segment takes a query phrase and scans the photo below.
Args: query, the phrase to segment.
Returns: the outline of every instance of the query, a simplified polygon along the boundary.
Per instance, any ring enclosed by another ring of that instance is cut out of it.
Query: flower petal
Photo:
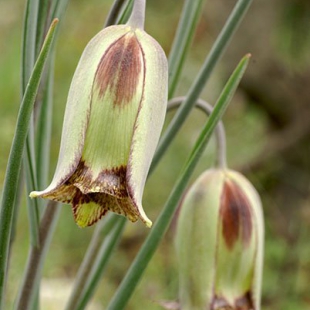
[[[143,93],[143,86],[144,68],[142,65],[142,52],[134,32],[129,32],[112,45],[110,47],[101,59],[95,76],[92,94],[89,123],[86,135],[82,158],[86,165],[91,168],[92,174],[92,179],[96,179],[105,170],[117,169],[121,167],[126,167],[128,160],[131,142],[136,118]]]
[[[262,283],[263,258],[264,238],[264,231],[263,210],[261,201],[257,192],[250,182],[241,174],[235,171],[229,170],[229,177],[237,183],[243,190],[246,194],[251,203],[252,207],[252,211],[254,214],[255,222],[254,220],[255,230],[257,235],[255,239],[256,239],[256,249],[257,247],[255,258],[251,295],[254,305],[254,309],[260,310],[261,289]]]
[[[142,196],[145,183],[148,172],[154,153],[156,149],[163,125],[166,112],[168,86],[168,68],[166,56],[160,45],[150,36],[139,28],[135,32],[143,53],[143,59],[145,71],[143,96],[136,121],[132,140],[127,170],[127,184],[128,193],[137,206],[142,217],[147,226],[151,226],[151,222],[146,216],[142,207]]]

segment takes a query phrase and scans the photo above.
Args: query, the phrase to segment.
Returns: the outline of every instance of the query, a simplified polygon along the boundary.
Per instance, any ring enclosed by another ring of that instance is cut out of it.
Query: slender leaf
[[[128,0],[128,1],[122,12],[119,16],[116,22],[116,24],[125,24],[128,20],[131,14],[133,6],[134,0]]]
[[[19,294],[15,306],[16,308],[25,309],[26,307],[32,310],[37,308],[39,304],[37,298],[39,295],[41,272],[44,262],[54,231],[55,224],[57,221],[60,210],[50,210],[53,203],[49,202],[45,211],[40,205],[40,210],[44,210],[40,226],[40,238],[38,247],[32,246],[29,253],[23,282],[19,290]],[[54,73],[54,52],[50,58],[45,67],[42,80],[40,84],[40,91],[42,100],[38,102],[36,113],[37,117],[36,140],[36,152],[37,176],[38,184],[36,188],[43,188],[47,185],[47,181],[49,169],[49,159],[51,134],[52,114],[52,108],[53,102],[52,97]],[[40,8],[45,17],[38,20],[38,26],[44,29],[40,33],[45,35],[47,26],[52,18],[62,17],[68,4],[68,0],[45,0],[40,3]],[[53,42],[50,49],[53,50]],[[42,238],[42,231],[45,233]],[[58,32],[56,29],[55,36]]]
[[[93,295],[98,284],[106,267],[109,260],[113,253],[115,248],[119,242],[126,223],[126,218],[122,217],[117,220],[115,226],[111,232],[106,238],[104,242],[100,248],[98,255],[93,267],[92,271],[89,276],[88,282],[86,282],[85,289],[83,290],[76,308],[71,308],[78,310],[84,310],[87,304]]]
[[[124,5],[127,0],[115,0],[109,13],[105,23],[104,27],[108,27],[108,26],[117,24],[119,17],[121,17],[121,14],[120,14]],[[123,9],[123,13],[125,11],[127,7],[129,2],[127,2],[127,6]]]
[[[36,44],[37,24],[37,20],[39,4],[39,0],[28,0],[27,3],[25,12],[23,36],[22,53],[22,95],[24,95],[31,73],[33,69],[36,57]],[[26,141],[25,156],[24,160],[25,164],[25,168],[26,186],[27,190],[32,190],[37,186],[36,177],[36,167],[34,159],[34,119],[32,114],[29,125],[28,135]],[[38,246],[38,235],[39,217],[38,202],[33,200],[27,199],[27,205],[29,218],[31,243]]]
[[[94,232],[90,243],[81,265],[76,276],[73,289],[67,304],[66,307],[67,310],[72,310],[77,309],[78,305],[80,304],[82,299],[85,299],[85,291],[89,291],[89,287],[91,286],[94,292],[95,285],[93,284],[94,278],[99,272],[96,267],[100,264],[95,264],[96,261],[101,262],[100,265],[103,266],[103,261],[108,262],[107,258],[102,257],[98,254],[105,255],[110,255],[112,251],[106,252],[100,251],[101,247],[108,248],[114,248],[116,244],[115,238],[110,238],[106,241],[105,238],[108,234],[112,233],[111,231],[114,227],[119,225],[120,221],[124,219],[115,214],[110,213],[102,220],[98,223]],[[122,237],[120,233],[119,238]],[[103,240],[105,241],[103,246]],[[110,244],[108,246],[105,244]]]
[[[36,51],[35,53],[36,43],[37,20],[39,1],[37,0],[28,0],[26,6],[24,21],[23,35],[22,52],[22,94],[24,94],[31,74],[32,72],[36,57]]]
[[[49,18],[50,10],[50,0],[40,0],[38,6],[37,22],[36,33],[36,40],[35,51],[36,51],[35,55],[37,56],[39,53],[41,49],[44,39],[47,29],[48,31],[48,26],[50,22],[51,18]]]
[[[190,178],[210,138],[212,133],[227,107],[246,69],[249,59],[249,54],[242,59],[225,86],[223,91],[220,96],[208,121],[204,127],[187,161],[185,166],[180,175],[162,211],[141,248],[139,252],[116,292],[106,310],[120,310],[124,309],[128,302],[147,266],[158,246],[161,240],[169,226],[175,211]]]
[[[192,108],[199,97],[215,66],[225,50],[233,35],[250,5],[253,0],[239,0],[235,6],[226,23],[213,46],[200,71],[200,72],[192,85],[186,97],[186,99],[180,107],[172,120],[160,141],[157,151],[153,159],[150,171],[152,171],[159,161],[169,145],[171,140],[173,139],[189,114],[189,112]]]
[[[3,306],[4,300],[4,292],[6,277],[6,273],[8,258],[9,243],[12,225],[12,220],[14,212],[14,204],[17,190],[23,152],[24,147],[29,126],[30,119],[35,99],[43,69],[52,43],[56,27],[58,20],[54,20],[51,26],[44,44],[37,61],[36,61],[33,72],[29,80],[22,102],[19,112],[15,133],[12,144],[5,178],[4,182],[3,195],[1,203],[0,218],[0,258],[0,306]]]
[[[32,246],[28,258],[26,271],[23,279],[23,283],[14,306],[14,310],[31,310],[36,309],[38,305],[39,287],[39,280],[41,276],[41,272],[43,265],[44,259],[46,255],[48,248],[52,238],[61,208],[54,201],[50,201],[45,211],[40,224],[39,232],[40,242],[39,247]]]
[[[36,148],[37,177],[37,188],[41,189],[47,187],[49,169],[50,155],[51,130],[52,124],[52,111],[53,113],[52,104],[53,83],[54,73],[54,52],[51,56],[51,60],[46,68],[47,74],[47,82],[41,85],[43,95],[41,109],[40,109],[37,121]]]
[[[172,47],[169,56],[169,95],[168,93],[169,100],[173,95],[178,81],[182,71],[184,62],[194,35],[195,30],[199,21],[199,17],[204,0],[198,0],[194,1],[190,0],[185,0],[185,1],[182,13]]]
[[[58,0],[56,1],[51,1],[54,5],[52,11],[52,16],[53,18],[57,18],[61,20],[65,12],[68,5],[69,0]]]

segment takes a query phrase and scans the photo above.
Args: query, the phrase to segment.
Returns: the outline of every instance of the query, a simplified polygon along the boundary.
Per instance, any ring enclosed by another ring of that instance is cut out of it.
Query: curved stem
[[[131,16],[130,17],[127,23],[129,25],[132,27],[137,28],[144,29],[145,13],[145,8],[146,0],[135,0],[134,3]]]
[[[215,129],[216,141],[217,145],[217,149],[216,166],[221,168],[224,169],[227,167],[226,152],[226,139],[225,130],[222,120],[221,122],[220,120]],[[213,110],[213,106],[204,100],[200,98],[196,100],[195,106],[205,112],[209,117]],[[176,97],[172,99],[168,102],[167,110],[173,109],[178,107],[182,104],[181,103],[187,98],[184,96],[180,97]]]

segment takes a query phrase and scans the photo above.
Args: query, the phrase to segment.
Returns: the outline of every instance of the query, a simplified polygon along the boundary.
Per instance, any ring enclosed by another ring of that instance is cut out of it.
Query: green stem
[[[215,133],[217,146],[216,166],[222,168],[220,169],[224,169],[227,167],[226,148],[226,140],[225,129],[222,121],[219,121],[219,122],[215,129]],[[203,111],[206,115],[210,116],[211,112],[212,114],[213,109],[212,105],[200,98],[195,102],[195,107],[196,107]],[[179,107],[182,102],[187,98],[183,96],[184,97],[178,97],[171,99],[168,103],[167,110],[173,109]]]
[[[132,27],[137,28],[144,29],[145,15],[145,8],[146,0],[135,0],[134,3],[131,15],[127,23],[129,25]]]
[[[9,246],[10,237],[12,226],[12,222],[14,211],[14,204],[18,187],[18,181],[19,177],[23,152],[29,126],[29,123],[40,80],[43,70],[54,36],[56,27],[58,20],[54,20],[51,26],[30,78],[20,108],[15,133],[12,144],[4,183],[0,214],[0,282],[0,309],[4,309],[4,294],[7,269]]]

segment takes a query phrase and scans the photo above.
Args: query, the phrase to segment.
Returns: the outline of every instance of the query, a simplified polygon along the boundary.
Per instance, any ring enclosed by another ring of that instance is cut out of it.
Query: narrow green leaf
[[[73,289],[65,309],[70,310],[76,310],[82,302],[84,303],[89,300],[95,289],[102,274],[103,269],[104,269],[113,250],[109,251],[115,247],[121,236],[121,231],[119,231],[118,239],[112,238],[104,239],[110,234],[115,234],[115,231],[111,232],[114,227],[119,227],[121,221],[125,223],[125,219],[115,214],[110,213],[102,220],[98,223],[94,232],[90,243],[81,265],[76,276]],[[101,270],[98,270],[100,266]]]
[[[50,146],[51,138],[53,103],[52,95],[53,93],[54,66],[54,52],[51,56],[51,61],[48,62],[45,72],[47,72],[47,81],[42,85],[41,83],[42,91],[42,95],[43,95],[41,108],[39,112],[37,120],[36,149],[37,177],[37,188],[44,188],[47,186],[49,170],[50,156]]]
[[[29,192],[38,188],[45,188],[47,185],[47,181],[49,170],[50,150],[53,104],[53,100],[52,95],[53,95],[54,67],[54,53],[53,53],[44,70],[42,81],[40,84],[41,100],[38,104],[38,108],[36,112],[36,126],[35,145],[36,179],[36,184],[35,188],[31,188]],[[38,18],[37,37],[37,47],[41,47],[43,40],[42,35],[44,36],[47,29],[47,25],[50,24],[51,20],[55,18],[61,19],[66,9],[69,0],[55,0],[57,1],[48,0],[40,1],[40,3]],[[38,202],[39,200],[33,198],[33,202]],[[40,212],[43,208],[40,205]]]
[[[225,86],[223,91],[220,96],[209,119],[203,129],[180,176],[177,181],[162,211],[141,248],[139,252],[116,292],[106,310],[123,310],[135,289],[147,266],[158,246],[161,240],[169,226],[176,209],[179,203],[183,193],[196,166],[200,157],[204,150],[217,123],[223,115],[246,69],[249,59],[249,54],[242,59]]]
[[[122,12],[119,16],[116,22],[116,24],[125,24],[128,20],[132,11],[134,0],[128,0],[128,1]]]
[[[28,134],[26,141],[26,145],[24,155],[25,178],[26,184],[26,188],[27,192],[31,192],[37,186],[36,171],[34,156],[34,146],[33,121],[29,121],[32,123],[29,127]],[[27,196],[27,206],[29,222],[30,236],[30,240],[32,245],[37,246],[39,245],[39,239],[38,235],[39,225],[39,201],[34,202]]]
[[[50,201],[47,206],[41,220],[39,230],[39,237],[40,242],[39,247],[32,246],[27,260],[27,265],[20,290],[13,309],[16,310],[32,310],[37,309],[38,303],[37,305],[38,300],[37,299],[39,295],[39,287],[40,283],[39,280],[41,276],[41,272],[46,254],[47,252],[57,223],[61,208],[56,204],[58,203],[54,201]]]
[[[23,33],[22,54],[22,95],[24,95],[36,58],[36,45],[37,23],[39,4],[39,0],[28,0],[27,3],[25,13]],[[34,159],[34,120],[32,115],[29,123],[29,127],[24,156],[26,184],[27,190],[32,190],[37,186],[36,177],[36,167]],[[38,202],[33,200],[27,199],[27,206],[29,218],[31,243],[38,246],[38,235],[39,217]]]
[[[65,12],[68,5],[69,0],[58,0],[56,1],[50,0],[52,4],[54,4],[52,11],[52,14],[53,18],[57,18],[61,20]]]
[[[183,68],[184,61],[186,57],[196,29],[204,0],[198,0],[194,1],[190,0],[186,0],[183,8],[182,15],[180,19],[176,34],[169,56],[169,90],[168,99],[172,98],[180,76]]]
[[[17,190],[23,152],[24,147],[29,126],[30,119],[41,76],[53,39],[58,20],[54,20],[51,26],[46,39],[34,68],[25,92],[19,112],[15,133],[12,144],[4,183],[3,194],[0,213],[0,258],[0,306],[3,306],[4,300],[4,290],[5,286],[8,257],[9,243],[12,225],[12,220],[14,212],[14,203]],[[5,307],[0,307],[2,310]]]
[[[60,209],[52,206],[50,201],[44,211],[43,205],[47,204],[38,200],[33,200],[39,204],[40,210],[43,214],[40,224],[39,233],[39,244],[37,247],[32,243],[28,257],[23,279],[15,305],[15,309],[29,309],[33,310],[38,309],[39,303],[36,301],[39,294],[41,274],[45,259],[59,214]],[[54,39],[49,49],[53,52],[46,63],[42,76],[40,87],[40,97],[43,100],[37,100],[36,119],[36,140],[35,149],[37,169],[37,186],[34,188],[43,188],[47,185],[47,181],[49,169],[50,148],[52,115],[52,108],[53,102],[52,98],[54,74],[54,58],[55,54],[53,48],[56,34],[58,33],[57,28],[54,34]],[[42,47],[43,39],[39,36],[45,36],[48,26],[53,18],[62,17],[68,4],[68,0],[41,0],[39,9],[37,31],[37,48]]]
[[[78,310],[84,310],[87,304],[90,300],[94,293],[96,288],[101,280],[102,275],[113,252],[115,248],[119,242],[124,228],[126,223],[126,218],[118,218],[115,226],[111,232],[106,238],[99,250],[99,252],[90,275],[88,280],[85,285],[85,289],[83,290],[76,308],[71,309]]]
[[[225,50],[233,35],[250,5],[253,0],[239,0],[235,6],[211,50],[202,67],[197,77],[193,83],[186,97],[186,99],[180,107],[164,133],[157,149],[157,151],[153,159],[150,171],[152,171],[157,164],[175,136],[188,116],[190,111],[199,97],[215,66]]]
[[[36,57],[36,51],[35,53],[36,43],[37,20],[39,1],[37,0],[28,0],[26,6],[24,21],[23,35],[22,52],[22,95],[25,92],[30,76],[32,72]]]
[[[41,0],[38,5],[37,24],[36,30],[35,55],[36,56],[38,55],[41,49],[43,41],[44,41],[45,33],[47,30],[49,17],[48,19],[48,16],[50,8],[50,0]]]
[[[117,24],[119,22],[117,22],[127,8],[130,1],[126,3],[128,4],[126,6],[122,11],[122,7],[123,9],[125,2],[128,0],[115,0],[111,8],[105,23],[104,27],[108,27],[108,26]]]

